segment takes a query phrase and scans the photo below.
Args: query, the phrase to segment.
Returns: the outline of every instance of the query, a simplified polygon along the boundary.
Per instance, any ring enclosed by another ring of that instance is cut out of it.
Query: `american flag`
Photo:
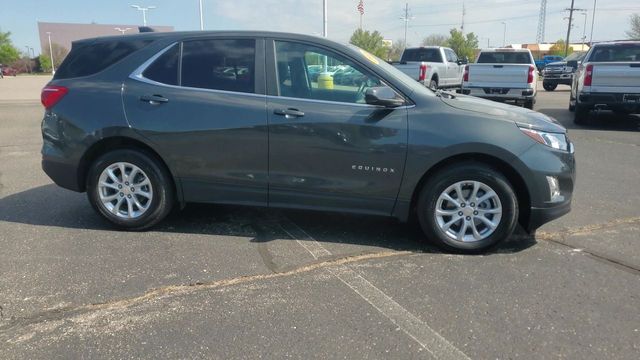
[[[357,4],[357,9],[360,14],[360,15],[364,15],[364,4],[363,0],[360,0],[358,6]]]

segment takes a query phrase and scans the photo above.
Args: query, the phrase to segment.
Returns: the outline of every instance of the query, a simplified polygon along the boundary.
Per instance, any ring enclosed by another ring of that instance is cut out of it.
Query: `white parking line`
[[[390,320],[436,359],[470,359],[469,357],[421,320],[411,313],[366,279],[346,265],[339,265],[326,269],[382,314]],[[281,225],[282,229],[310,253],[314,259],[333,254],[291,220],[286,218]]]

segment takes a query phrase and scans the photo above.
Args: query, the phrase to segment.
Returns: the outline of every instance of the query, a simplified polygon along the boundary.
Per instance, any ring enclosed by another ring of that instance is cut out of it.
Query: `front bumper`
[[[532,232],[539,228],[543,225],[554,220],[559,218],[565,215],[571,211],[571,200],[565,202],[555,206],[546,208],[542,208],[532,207],[530,210],[529,221],[526,225],[526,229],[528,232]]]

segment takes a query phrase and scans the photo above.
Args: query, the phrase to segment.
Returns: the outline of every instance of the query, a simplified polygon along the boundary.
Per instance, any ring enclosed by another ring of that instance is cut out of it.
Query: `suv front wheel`
[[[141,230],[146,229],[156,224],[166,217],[173,207],[174,199],[174,192],[170,176],[165,168],[151,156],[141,151],[129,149],[111,151],[103,155],[92,164],[87,179],[87,192],[89,200],[96,211],[113,224],[120,228],[128,230]]]
[[[461,163],[447,168],[439,172],[426,182],[419,196],[417,208],[419,222],[428,239],[445,250],[466,253],[476,253],[484,251],[511,236],[517,223],[518,213],[518,206],[516,194],[507,179],[499,172],[481,163]]]

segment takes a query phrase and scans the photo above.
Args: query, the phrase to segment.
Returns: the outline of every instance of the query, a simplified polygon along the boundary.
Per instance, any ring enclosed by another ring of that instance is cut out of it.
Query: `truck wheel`
[[[577,104],[575,105],[574,114],[574,123],[578,125],[583,125],[587,123],[590,113],[590,109],[586,107]]]
[[[130,230],[143,230],[156,224],[166,217],[173,207],[175,196],[171,178],[165,167],[149,155],[141,151],[130,149],[123,149],[109,152],[100,157],[92,164],[87,177],[87,194],[90,202],[96,211],[106,219],[121,229]]]
[[[551,92],[555,90],[557,88],[558,84],[553,83],[549,83],[543,82],[543,87],[546,91],[550,91]]]
[[[518,206],[516,195],[508,180],[499,172],[484,164],[472,162],[467,162],[453,165],[432,176],[424,185],[418,198],[417,209],[419,222],[428,240],[447,251],[466,253],[476,253],[484,251],[511,236],[516,226],[518,215]]]
[[[433,90],[437,90],[438,88],[438,83],[437,79],[431,79],[429,87]]]

